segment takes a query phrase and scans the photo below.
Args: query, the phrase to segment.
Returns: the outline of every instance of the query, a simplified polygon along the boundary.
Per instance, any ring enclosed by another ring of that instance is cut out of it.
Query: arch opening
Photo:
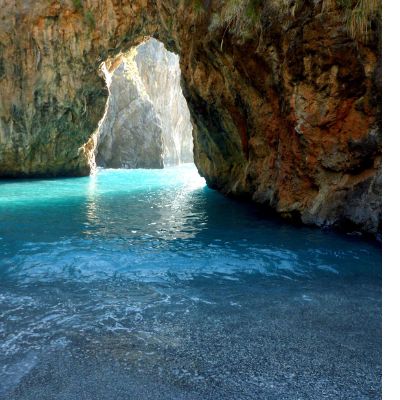
[[[96,166],[108,168],[159,168],[193,162],[193,147],[192,126],[189,109],[180,84],[181,75],[179,63],[179,56],[167,50],[161,42],[153,38],[149,39],[124,53],[102,63],[101,69],[107,85],[109,94],[104,115],[100,122],[95,137],[94,160]]]

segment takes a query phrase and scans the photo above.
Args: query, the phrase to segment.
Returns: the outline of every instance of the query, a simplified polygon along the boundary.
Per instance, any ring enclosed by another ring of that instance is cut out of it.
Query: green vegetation
[[[215,29],[219,27],[225,27],[224,36],[227,31],[240,38],[244,38],[254,35],[255,31],[262,31],[269,25],[272,20],[280,20],[283,26],[291,18],[296,17],[301,11],[305,2],[302,0],[225,0],[218,16],[213,15],[210,29]],[[365,42],[369,40],[372,26],[373,23],[380,23],[381,17],[381,0],[323,0],[322,12],[329,12],[336,9],[342,14],[344,23],[345,23],[352,38]],[[196,0],[193,4],[194,10],[200,0]]]
[[[193,3],[193,8],[196,14],[200,14],[205,12],[203,1],[204,0],[194,0]]]
[[[261,12],[263,5],[263,0],[229,0],[225,8],[223,9],[221,17],[222,17],[221,22],[225,24],[231,33],[244,37],[256,28],[256,29],[261,27]]]
[[[4,48],[0,43],[0,78],[2,78],[5,73],[5,67],[3,57]]]
[[[92,31],[95,28],[96,24],[96,22],[93,14],[91,10],[87,10],[84,15],[84,19],[87,24]]]
[[[72,0],[73,6],[75,10],[79,11],[83,9],[83,5],[82,0]]]
[[[90,9],[83,12],[84,11],[84,7],[83,0],[72,0],[72,3],[75,10],[82,13],[83,14],[84,22],[88,25],[90,30],[93,30],[96,26],[96,21],[93,13]]]
[[[381,0],[358,0],[355,5],[349,0],[338,0],[339,3],[345,11],[345,19],[349,32],[352,37],[364,41],[368,41],[370,34],[372,24],[374,20],[380,24],[381,18]]]
[[[0,78],[2,78],[5,73],[5,71],[4,62],[2,57],[0,57]]]

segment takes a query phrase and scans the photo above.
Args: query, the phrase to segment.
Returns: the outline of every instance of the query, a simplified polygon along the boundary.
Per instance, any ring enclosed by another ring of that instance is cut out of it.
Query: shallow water
[[[381,250],[377,245],[352,237],[305,227],[295,227],[264,216],[258,207],[233,201],[207,188],[192,164],[162,170],[102,170],[93,177],[48,180],[4,181],[0,184],[0,398],[9,399],[374,399],[380,398],[381,372]]]

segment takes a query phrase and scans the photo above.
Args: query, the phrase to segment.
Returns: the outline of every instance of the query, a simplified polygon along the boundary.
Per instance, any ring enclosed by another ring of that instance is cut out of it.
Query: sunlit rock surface
[[[147,93],[153,104],[155,112],[159,117],[161,123],[162,135],[164,146],[164,163],[167,165],[175,165],[184,162],[193,162],[193,148],[192,125],[190,121],[190,113],[180,85],[181,75],[179,64],[179,57],[175,54],[166,50],[163,44],[153,38],[137,47],[137,55],[135,58],[141,79]]]
[[[113,73],[108,76],[110,94],[106,114],[99,129],[96,161],[97,165],[112,168],[163,168],[163,163],[162,153],[163,149],[161,123],[152,103],[148,96],[142,83],[135,63],[132,57],[128,57],[119,65]]]
[[[179,57],[165,49],[164,45],[153,38],[146,42],[124,56],[119,66],[112,72],[104,71],[109,82],[109,90],[110,94],[106,113],[99,129],[96,162],[99,166],[115,168],[161,168],[165,165],[172,165],[193,161],[193,150],[192,127],[190,120],[190,114],[180,86],[180,80]]]

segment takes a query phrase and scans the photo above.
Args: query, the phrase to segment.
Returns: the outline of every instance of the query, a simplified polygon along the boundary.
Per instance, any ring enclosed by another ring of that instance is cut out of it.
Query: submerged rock
[[[193,161],[193,150],[192,127],[190,120],[190,114],[180,86],[180,78],[179,57],[165,49],[164,45],[154,39],[150,39],[136,49],[123,56],[120,65],[112,72],[104,71],[107,77],[110,94],[104,118],[100,125],[97,139],[96,162],[99,166],[115,168],[161,168],[165,165],[176,165],[180,163]]]

